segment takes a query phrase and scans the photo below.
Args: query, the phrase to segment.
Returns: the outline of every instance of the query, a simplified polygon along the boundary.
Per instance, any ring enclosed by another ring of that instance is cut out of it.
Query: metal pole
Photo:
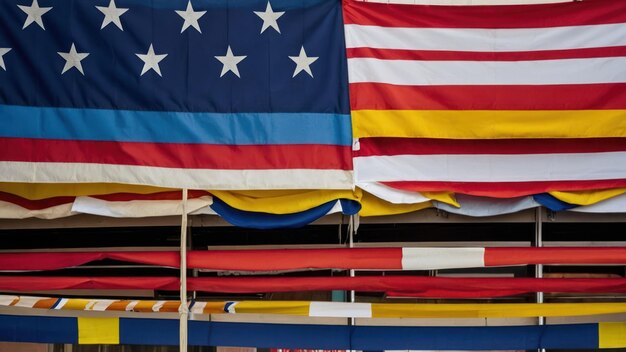
[[[349,248],[353,248],[354,246],[354,239],[353,237],[356,229],[354,215],[351,215],[350,218],[348,228],[349,238],[348,245],[349,243]],[[350,294],[350,302],[353,303],[355,302],[355,291],[351,289]],[[354,269],[350,269],[349,274],[350,277],[355,277],[355,271]]]
[[[543,247],[542,230],[542,207],[537,207],[535,214],[535,247]],[[535,278],[543,278],[543,264],[536,264],[535,269]],[[544,292],[536,292],[536,303],[544,303]],[[545,317],[539,315],[538,320],[538,325],[545,325]],[[541,352],[545,352],[545,349],[537,349]]]
[[[180,335],[179,340],[180,352],[187,352],[188,322],[188,317],[189,313],[187,301],[187,257],[186,259],[187,251],[187,208],[188,190],[183,188],[182,193],[182,218],[181,225],[180,248],[180,295],[179,318]]]

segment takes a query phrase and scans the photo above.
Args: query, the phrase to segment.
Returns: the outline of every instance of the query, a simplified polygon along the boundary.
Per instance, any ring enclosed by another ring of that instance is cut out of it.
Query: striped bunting
[[[326,268],[341,269],[384,270],[422,270],[536,264],[626,264],[626,247],[545,247],[539,248],[517,247],[469,248],[427,248],[405,247],[404,248],[300,249],[189,251],[188,256],[188,267],[208,270],[243,271],[266,271]],[[105,258],[146,264],[150,263],[169,266],[177,265],[169,259],[177,256],[177,252],[84,252],[40,253],[36,252],[20,253],[0,253],[0,270],[48,270],[74,266]]]
[[[448,191],[501,198],[564,190],[588,190],[626,186],[626,96],[624,88],[626,84],[626,2],[606,0],[537,5],[449,7],[369,3],[350,0],[343,2],[354,138],[354,165],[357,185],[365,188],[377,183],[408,191]]]
[[[315,269],[402,270],[427,270],[543,264],[626,264],[626,247],[494,247],[480,248],[397,247],[399,248],[345,248],[299,249],[231,250],[188,251],[188,268],[216,271],[238,271],[253,272],[290,271]],[[174,251],[106,251],[102,252],[0,252],[0,271],[24,271],[55,270],[78,266],[94,261],[108,259],[132,263],[173,267],[179,267],[179,253]]]
[[[615,314],[626,313],[626,305],[619,303],[568,303],[488,304],[415,304],[393,303],[353,303],[331,302],[281,301],[247,301],[203,302],[195,301],[190,303],[190,312],[194,314],[272,314],[317,317],[404,318],[510,318],[543,316],[550,317],[582,316],[604,314]],[[86,299],[70,298],[54,298],[0,295],[0,306],[42,309],[78,311],[108,311],[152,313],[167,313],[178,312],[180,301]]]
[[[390,349],[451,350],[516,350],[550,348],[557,349],[589,349],[626,347],[626,323],[605,323],[531,326],[467,327],[408,327],[286,324],[232,323],[200,321],[189,321],[189,345],[208,346],[230,346],[268,348],[279,346],[286,348],[380,350]],[[15,342],[111,344],[179,345],[178,319],[104,318],[47,317],[37,316],[0,315],[0,340]]]

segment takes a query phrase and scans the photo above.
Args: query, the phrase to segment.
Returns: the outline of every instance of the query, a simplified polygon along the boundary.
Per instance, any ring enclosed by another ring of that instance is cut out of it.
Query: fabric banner
[[[318,0],[295,3],[287,0],[222,2],[177,0],[152,4],[134,2],[123,4],[105,0],[98,3],[0,0],[0,112],[3,127],[0,131],[0,181],[56,183],[110,182],[192,189],[352,189],[351,130],[348,99],[347,74],[340,2],[335,0]]]
[[[318,317],[389,318],[510,318],[543,316],[548,317],[560,317],[626,313],[626,305],[619,303],[557,303],[501,304],[497,303],[481,304],[443,304],[365,303],[323,302],[295,301],[237,301],[213,302],[191,301],[188,306],[192,314],[264,314]],[[0,295],[0,306],[40,309],[78,311],[140,312],[144,313],[179,312],[180,301],[152,300],[124,300],[73,298],[58,298]]]
[[[626,85],[626,15],[626,2],[609,0],[506,6],[459,6],[455,7],[349,1],[344,1],[344,17],[354,138],[354,165],[357,185],[377,183],[407,191],[445,191],[501,198],[517,197],[551,191],[588,190],[622,187],[626,186],[626,166],[623,162],[626,151],[626,94],[622,94]]]
[[[346,248],[300,249],[230,250],[189,251],[187,257],[188,268],[218,271],[239,271],[252,272],[291,271],[317,269],[402,270],[429,270],[540,264],[626,264],[626,247],[496,247],[480,248],[401,247],[396,248]],[[105,252],[32,252],[0,253],[0,271],[56,270],[73,267],[100,260],[108,259],[132,263],[173,267],[178,267],[180,262],[178,251],[107,251]]]
[[[361,326],[279,324],[233,323],[190,321],[188,339],[189,345],[271,348],[386,350],[517,350],[549,348],[554,349],[589,349],[626,347],[625,331],[626,327],[624,323],[489,327],[417,327]],[[16,342],[65,343],[167,345],[179,345],[178,321],[161,319],[115,318],[95,318],[55,317],[0,315],[0,340]]]
[[[402,270],[429,270],[540,264],[626,264],[626,247],[496,247],[480,248],[399,247],[397,248],[341,248],[305,249],[230,250],[189,251],[187,257],[188,268],[218,271],[239,271],[252,272],[291,271],[317,269]],[[107,251],[105,252],[32,252],[0,253],[0,271],[56,270],[73,267],[100,260],[108,259],[132,263],[173,267],[179,267],[179,251]]]
[[[479,298],[508,296],[534,292],[599,293],[626,293],[626,279],[620,278],[567,279],[559,278],[453,278],[414,276],[364,276],[362,277],[203,277],[188,278],[188,290],[219,293],[253,293],[349,290],[368,292],[386,292],[389,296],[408,297],[455,298]],[[0,290],[22,292],[75,289],[84,290],[102,289],[107,290],[132,290],[137,289],[179,291],[179,279],[174,277],[70,277],[2,276],[0,279]]]

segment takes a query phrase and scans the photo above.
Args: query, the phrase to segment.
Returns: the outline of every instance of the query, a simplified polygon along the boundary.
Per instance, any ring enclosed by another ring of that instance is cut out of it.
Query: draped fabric
[[[452,298],[481,298],[509,296],[533,292],[602,293],[626,293],[626,278],[583,278],[579,279],[547,278],[542,279],[532,278],[455,278],[412,276],[358,276],[354,277],[200,277],[188,278],[187,283],[188,290],[205,292],[226,293],[298,292],[307,291],[353,290],[367,292],[384,292],[390,296],[409,297]],[[130,290],[139,289],[177,291],[179,287],[179,279],[175,277],[116,277],[0,276],[0,290],[21,292],[71,289],[86,290],[93,289],[116,290]]]
[[[235,323],[199,321],[189,321],[189,344],[201,346],[226,346],[272,348],[279,346],[286,348],[384,350],[388,349],[401,350],[415,349],[424,350],[516,350],[551,348],[558,349],[589,349],[626,347],[623,333],[625,328],[623,323],[490,327],[405,327],[326,325]],[[64,343],[102,344],[107,343],[153,345],[179,345],[178,321],[163,319],[55,317],[0,315],[0,340],[17,342]]]
[[[396,248],[342,248],[308,249],[227,250],[191,251],[187,252],[187,268],[215,271],[230,271],[259,272],[307,270],[314,269],[349,269],[389,271],[394,270],[432,270],[539,264],[578,264],[582,265],[597,264],[626,264],[626,247],[472,247],[459,248],[400,247]],[[180,267],[180,256],[178,251],[155,251],[47,252],[30,252],[0,253],[0,271],[27,271],[56,270],[73,267],[100,260],[108,259],[132,263],[173,267]]]
[[[238,301],[214,302],[192,301],[189,308],[192,314],[262,314],[321,317],[386,318],[511,318],[544,316],[553,317],[585,316],[603,314],[626,314],[625,304],[617,303],[527,303],[509,304],[495,303],[479,304],[465,303],[448,304],[438,303],[434,304],[422,303],[415,304],[395,303],[363,303],[288,301]],[[0,306],[72,311],[95,311],[151,313],[178,312],[180,305],[179,301],[91,299],[71,298],[53,298],[22,296],[0,296]]]
[[[622,62],[625,51],[626,4],[620,1],[602,0],[539,5],[454,7],[372,3],[351,0],[344,2],[344,18],[347,46],[353,133],[356,139],[354,157],[356,184],[362,187],[379,184],[410,191],[449,191],[481,196],[508,198],[553,191],[588,190],[622,187],[626,184],[626,169],[622,168],[626,148],[624,122],[626,71]]]

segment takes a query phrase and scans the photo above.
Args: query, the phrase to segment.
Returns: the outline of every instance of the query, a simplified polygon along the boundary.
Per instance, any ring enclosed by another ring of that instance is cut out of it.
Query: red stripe
[[[266,250],[236,250],[192,251],[188,252],[188,267],[196,269],[235,271],[269,271],[323,269],[355,269],[402,270],[402,248],[396,248],[342,249],[288,249]],[[0,270],[54,270],[76,266],[97,260],[110,259],[134,263],[178,267],[180,262],[178,252],[171,251],[143,252],[63,252],[56,253],[44,252],[0,253]]]
[[[123,201],[146,200],[182,200],[182,193],[179,191],[167,191],[165,192],[160,192],[148,194],[124,193],[118,193],[93,196],[89,196],[91,197],[108,201]],[[197,190],[188,190],[188,198],[191,199],[206,196],[211,194],[205,191]]]
[[[474,140],[417,138],[401,138],[379,137],[377,138],[363,138],[359,140],[360,149],[353,152],[355,157],[410,155],[444,155],[448,154],[463,155],[489,154],[494,155],[537,154],[560,153],[593,153],[626,151],[626,138],[590,138],[568,139],[496,139]]]
[[[188,278],[188,289],[194,291],[225,293],[299,292],[308,291],[351,290],[370,292],[398,292],[417,295],[423,297],[487,297],[495,295],[535,292],[621,293],[626,292],[626,279],[546,279],[524,278],[453,278],[402,276],[363,276],[361,277],[239,277],[235,278],[213,277]],[[177,291],[180,287],[178,278],[172,277],[47,277],[25,276],[1,276],[0,281],[0,291],[28,291],[78,289],[144,289]],[[446,292],[444,296],[437,292]]]
[[[64,204],[73,203],[75,199],[73,196],[69,197],[55,197],[37,200],[31,200],[27,199],[8,193],[0,192],[0,201],[3,201],[15,204],[23,208],[30,210],[39,210],[48,208]]]
[[[617,47],[586,48],[576,49],[552,50],[512,52],[479,52],[457,51],[438,51],[416,50],[390,49],[381,49],[364,47],[358,48],[347,48],[347,58],[374,58],[388,60],[408,60],[431,61],[517,61],[540,60],[550,60],[588,58],[617,57],[626,56],[626,46],[621,46]]]
[[[509,198],[536,194],[553,191],[564,191],[593,190],[626,187],[626,179],[617,179],[613,180],[592,180],[570,181],[548,181],[526,182],[500,182],[496,183],[480,182],[449,182],[427,181],[411,181],[381,182],[381,183],[393,188],[410,191],[420,192],[429,191],[443,191],[498,198]]]
[[[626,263],[626,247],[604,247],[592,248],[584,247],[562,248],[521,248],[517,247],[513,248],[502,247],[500,248],[485,248],[484,260],[485,266],[501,266],[527,264],[622,264]]]
[[[585,25],[606,24],[626,22],[626,2],[622,0],[609,0],[575,1],[563,3],[530,5],[454,6],[405,5],[399,4],[373,3],[351,0],[345,0],[343,4],[344,23],[349,24],[355,24],[390,27],[454,28],[540,28]]]
[[[88,163],[147,166],[175,168],[218,169],[236,170],[241,169],[332,169],[351,170],[350,146],[319,145],[229,145],[183,144],[95,141],[55,140],[46,139],[0,138],[0,146],[3,161],[39,162],[57,162]]]
[[[292,249],[270,250],[223,251],[193,252],[188,259],[190,267],[207,268],[218,270],[267,271],[313,269],[380,269],[401,270],[402,248],[377,248],[375,249]]]
[[[626,109],[626,83],[616,84],[543,85],[514,85],[500,86],[496,85],[426,86],[403,86],[380,83],[350,83],[351,110],[588,110],[611,109]]]

